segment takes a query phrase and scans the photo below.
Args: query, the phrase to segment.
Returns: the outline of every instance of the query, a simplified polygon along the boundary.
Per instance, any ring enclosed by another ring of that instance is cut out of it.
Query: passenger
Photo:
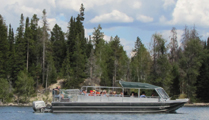
[[[106,91],[106,89],[104,93],[105,95],[106,96],[108,97],[109,96]]]
[[[142,92],[142,96],[141,94],[140,98],[146,98],[145,92],[143,91]]]
[[[133,91],[130,97],[134,97],[134,93]]]
[[[93,90],[93,96],[96,96],[96,90]]]
[[[93,96],[93,90],[90,90],[89,96]]]
[[[54,97],[58,97],[59,99],[60,101],[62,97],[63,100],[64,96],[62,93],[61,95],[60,86],[59,86],[57,87],[54,89],[53,89],[55,93],[54,92]]]
[[[119,96],[119,97],[123,97],[123,93],[122,90]]]
[[[112,97],[113,96],[113,92],[111,90],[109,96]]]
[[[103,90],[102,95],[103,96],[108,96],[106,94],[106,90]]]
[[[113,95],[111,96],[116,97],[117,97],[116,91],[113,91]]]
[[[96,96],[100,96],[100,92],[98,90],[96,93]]]
[[[81,95],[87,95],[85,93],[85,89],[84,91],[83,89]]]
[[[88,96],[87,91],[88,90],[83,90],[82,93],[82,95],[87,96]]]

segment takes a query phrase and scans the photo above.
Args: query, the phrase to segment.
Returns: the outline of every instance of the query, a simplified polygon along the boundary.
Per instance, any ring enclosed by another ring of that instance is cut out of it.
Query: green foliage
[[[131,70],[132,74],[131,75],[132,81],[141,82],[145,82],[147,81],[150,70],[151,63],[151,59],[150,54],[142,43],[139,37],[137,37],[137,39],[135,43],[135,49],[133,51],[134,55],[131,59]]]
[[[179,99],[182,99],[187,98],[187,95],[185,94],[180,94],[179,97]]]
[[[180,89],[179,83],[180,85],[180,76],[181,78],[180,73],[180,69],[177,63],[174,63],[172,66],[171,75],[173,76],[172,79],[172,83],[170,87],[170,95],[173,97],[175,97],[179,95],[180,94],[180,90],[179,87]]]
[[[64,34],[61,29],[61,27],[59,27],[56,23],[52,31],[51,30],[51,35],[52,51],[53,58],[55,65],[56,71],[59,72],[60,72],[61,67],[62,69],[62,64],[66,55],[66,48]]]
[[[207,41],[207,46],[205,43],[204,50],[206,50],[206,54],[203,57],[203,62],[199,70],[199,74],[197,78],[197,83],[195,84],[197,87],[197,92],[196,90],[197,97],[198,99],[199,97],[200,101],[205,102],[209,102],[209,86],[208,88],[209,82],[209,73],[208,75],[209,67],[209,43],[208,45],[209,41],[209,37]]]
[[[11,96],[10,95],[10,89],[9,91],[10,86],[9,83],[6,79],[0,78],[0,89],[1,87],[0,92],[0,98],[3,99],[3,102],[8,101]]]
[[[15,62],[14,69],[15,79],[17,79],[17,75],[19,71],[24,70],[26,67],[26,62],[27,58],[26,60],[27,52],[27,42],[25,38],[24,40],[24,17],[22,13],[21,15],[20,25],[17,29],[17,33],[18,32],[16,36],[15,52]]]
[[[151,83],[155,84],[156,85],[161,86],[168,92],[169,88],[172,83],[172,77],[173,77],[171,73],[172,67],[167,58],[167,49],[165,45],[166,43],[165,39],[162,38],[162,35],[158,34],[154,34],[153,37],[153,58],[154,58],[152,66],[151,74],[149,80],[150,78]]]
[[[0,14],[0,78],[6,78],[7,76],[7,70],[8,72],[7,64],[8,64],[7,62],[9,50],[9,45],[7,39],[7,27],[2,16]]]
[[[13,69],[15,62],[14,58],[15,60],[15,52],[14,37],[14,33],[12,27],[11,29],[11,25],[9,25],[9,33],[8,37],[9,47],[8,57],[7,66],[7,77],[9,80],[10,78],[12,82],[14,80],[12,80],[14,77],[14,73]]]
[[[19,104],[20,97],[24,97],[27,102],[34,91],[34,81],[32,77],[30,77],[26,71],[26,70],[23,71],[21,71],[18,73],[17,80],[15,83],[16,85],[15,89],[15,93],[18,97],[18,102]]]
[[[78,85],[83,82],[85,77],[85,66],[86,62],[85,59],[85,55],[82,50],[81,48],[80,50],[81,44],[79,40],[79,36],[77,35],[76,41],[76,45],[75,48],[76,48],[72,57],[73,57],[74,61],[75,60],[72,67],[73,67],[73,71],[72,78],[70,81],[71,81],[70,87],[73,88],[77,88],[81,87]]]
[[[184,87],[184,89],[182,89],[183,93],[186,93],[189,98],[191,98],[195,97],[195,94],[196,88],[195,84],[197,80],[197,76],[199,75],[199,69],[201,66],[202,62],[202,58],[205,52],[203,49],[203,45],[202,47],[201,42],[199,39],[189,39],[191,40],[187,41],[184,53],[180,61],[181,68],[182,68],[186,75],[184,79],[181,82],[181,83]]]

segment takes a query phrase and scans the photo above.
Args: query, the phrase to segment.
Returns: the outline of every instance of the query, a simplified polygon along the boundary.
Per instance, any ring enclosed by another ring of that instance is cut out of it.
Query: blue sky
[[[169,42],[170,31],[172,27],[176,27],[178,36],[178,41],[180,41],[183,30],[186,24],[190,29],[195,25],[196,28],[202,40],[206,40],[209,35],[209,13],[208,0],[128,0],[62,0],[0,0],[0,13],[5,19],[7,25],[11,24],[15,31],[19,24],[21,12],[24,16],[31,18],[33,14],[37,14],[40,19],[41,19],[42,14],[43,9],[46,9],[48,21],[50,29],[52,29],[55,23],[62,27],[63,31],[66,32],[68,23],[71,16],[76,17],[79,12],[80,5],[83,3],[85,8],[85,19],[84,24],[86,36],[91,35],[94,29],[93,28],[98,26],[99,23],[102,27],[102,31],[105,35],[104,39],[109,42],[110,36],[119,36],[122,44],[129,55],[134,46],[137,36],[141,38],[142,42],[149,48],[149,44],[151,41],[153,33],[159,33]],[[40,26],[41,24],[41,20],[40,21]]]

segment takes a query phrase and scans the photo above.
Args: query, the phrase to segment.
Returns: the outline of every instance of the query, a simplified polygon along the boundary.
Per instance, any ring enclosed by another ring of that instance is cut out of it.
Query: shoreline
[[[8,103],[6,104],[0,104],[0,107],[7,107],[11,106],[16,107],[32,107],[32,103],[18,103],[20,104],[14,103]],[[183,107],[209,107],[209,103],[193,103],[191,104],[187,103],[183,105],[185,106]],[[50,104],[49,102],[48,104]]]
[[[183,107],[209,107],[209,103],[193,103],[191,104],[187,103],[183,105],[185,106]]]
[[[17,104],[18,103],[8,103],[6,104],[0,104],[0,107],[10,107],[8,106],[15,107],[32,107],[32,103],[23,103],[25,104],[21,103]]]

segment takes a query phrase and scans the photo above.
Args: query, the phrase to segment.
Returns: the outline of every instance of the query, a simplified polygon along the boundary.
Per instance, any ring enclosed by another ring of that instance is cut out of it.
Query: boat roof
[[[129,88],[142,89],[150,89],[161,88],[161,87],[153,85],[147,83],[135,82],[131,82],[119,81],[120,85],[124,88]]]

